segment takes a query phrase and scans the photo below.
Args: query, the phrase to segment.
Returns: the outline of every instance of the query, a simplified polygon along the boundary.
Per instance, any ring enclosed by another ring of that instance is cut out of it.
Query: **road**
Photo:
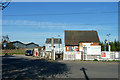
[[[35,58],[35,57],[20,55],[15,55],[11,56],[7,55],[9,56],[3,56],[2,59],[2,77],[5,78],[85,78],[87,76],[89,78],[118,78],[118,63],[116,62],[104,62],[82,61],[49,61],[41,59]],[[87,70],[84,70],[85,69]]]

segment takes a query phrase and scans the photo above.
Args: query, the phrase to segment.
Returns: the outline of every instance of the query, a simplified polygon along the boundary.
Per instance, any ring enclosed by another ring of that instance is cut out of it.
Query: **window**
[[[67,52],[69,49],[69,47],[67,47]]]

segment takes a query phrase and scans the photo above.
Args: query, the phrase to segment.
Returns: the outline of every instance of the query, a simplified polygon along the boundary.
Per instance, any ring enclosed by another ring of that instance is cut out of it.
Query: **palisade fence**
[[[63,55],[63,60],[78,60],[76,59],[81,60],[81,52],[79,51],[65,51]]]
[[[120,60],[120,52],[114,51],[109,51],[111,52],[107,51],[101,51],[101,55],[86,55],[88,54],[83,52],[77,51],[65,51],[63,55],[63,60],[95,60],[93,59],[102,60]]]
[[[111,52],[107,51],[101,51],[101,55],[100,60],[120,60],[120,52],[116,51],[109,51]],[[106,53],[105,55],[103,54]],[[107,57],[104,57],[105,56]]]

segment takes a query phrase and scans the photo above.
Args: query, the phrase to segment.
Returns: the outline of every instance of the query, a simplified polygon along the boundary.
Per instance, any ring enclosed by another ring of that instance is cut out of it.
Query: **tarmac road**
[[[11,56],[3,56],[2,59],[2,77],[5,78],[86,78],[84,77],[93,78],[118,78],[118,63],[116,62],[104,62],[82,61],[53,61],[41,60],[37,58],[30,56],[18,55],[15,55]]]
[[[84,78],[85,76],[84,72],[82,72],[84,71],[79,69],[83,68],[87,69],[85,71],[88,77],[91,78],[118,78],[118,62],[102,62],[88,61],[61,61],[61,62],[66,64],[68,68],[69,66],[70,70],[69,72],[71,73],[69,76],[69,77],[74,78]]]

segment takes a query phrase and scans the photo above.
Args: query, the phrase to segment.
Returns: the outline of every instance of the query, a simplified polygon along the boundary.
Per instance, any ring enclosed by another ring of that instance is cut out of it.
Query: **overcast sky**
[[[67,2],[63,3],[57,2],[59,3],[53,2],[48,3],[40,2],[35,2],[37,3],[31,2],[12,2],[7,8],[3,10],[2,17],[3,18],[2,21],[3,22],[2,31],[3,35],[8,35],[11,41],[16,41],[16,40],[24,42],[34,42],[40,45],[40,46],[45,45],[45,42],[46,38],[55,37],[57,38],[59,34],[61,39],[62,38],[64,44],[64,30],[96,30],[98,33],[100,40],[101,41],[105,41],[103,40],[108,39],[106,35],[109,33],[111,34],[109,38],[110,41],[117,40],[118,40],[118,3],[112,2],[108,3],[108,2],[103,3],[97,2],[92,2],[86,3],[80,2],[74,3],[76,2]]]

